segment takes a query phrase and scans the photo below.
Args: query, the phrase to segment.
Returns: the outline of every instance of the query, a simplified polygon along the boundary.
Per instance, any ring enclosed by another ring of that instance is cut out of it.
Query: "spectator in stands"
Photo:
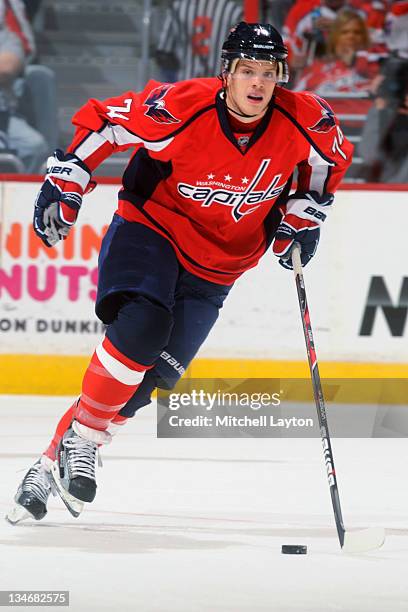
[[[162,72],[161,79],[170,82],[192,78],[211,76],[219,72],[219,59],[223,42],[227,33],[232,26],[242,20],[242,6],[232,0],[176,0],[168,10],[166,18],[156,52],[156,60]]]
[[[363,159],[365,178],[370,181],[404,183],[408,182],[408,158],[407,154],[408,146],[408,1],[394,2],[387,17],[386,41],[391,52],[390,57],[383,62],[374,104],[369,113],[364,127],[358,149],[358,153]]]
[[[362,1],[359,7],[358,7],[364,16],[367,27],[369,31],[371,43],[380,45],[385,43],[385,23],[388,6],[391,0],[373,0],[369,2]]]
[[[320,95],[332,95],[339,93],[371,92],[376,83],[375,78],[379,73],[379,61],[387,54],[382,50],[370,49],[369,33],[364,20],[359,13],[352,10],[343,10],[338,15],[332,25],[328,38],[327,48],[328,54],[327,59],[316,60],[311,66],[306,68],[301,74],[295,85],[295,90],[312,90]]]
[[[405,78],[405,91],[403,99],[397,108],[396,112],[384,136],[381,148],[383,155],[382,159],[383,163],[380,178],[381,182],[408,183],[408,157],[407,153],[408,149],[408,90],[407,79],[408,75],[406,73]]]
[[[297,70],[312,64],[315,58],[326,55],[326,44],[328,32],[339,11],[343,9],[346,5],[346,0],[298,0],[289,12],[285,21],[284,32],[285,41],[289,48],[290,52],[289,60],[292,69]]]
[[[23,161],[26,172],[34,172],[38,171],[46,158],[48,151],[47,145],[42,135],[28,124],[26,120],[16,115],[17,101],[15,86],[18,78],[22,76],[27,63],[34,53],[34,37],[29,23],[25,15],[23,3],[19,0],[0,0],[0,152],[14,153]]]
[[[297,0],[287,15],[284,30],[285,41],[290,51],[290,61],[292,70],[300,69],[312,64],[315,59],[326,55],[329,35],[333,22],[341,11],[345,9],[350,9],[360,13],[364,18],[370,34],[370,38],[373,43],[384,43],[384,37],[383,30],[388,0],[375,0],[371,1],[359,0]]]
[[[391,100],[378,98],[369,113],[362,134],[361,140],[358,147],[358,154],[362,157],[364,178],[370,182],[408,183],[408,158],[407,154],[408,132],[408,66],[405,70],[404,96],[396,106]]]
[[[393,54],[398,57],[408,59],[408,0],[402,0],[395,2],[393,2],[387,15],[385,21],[385,41],[388,47]]]

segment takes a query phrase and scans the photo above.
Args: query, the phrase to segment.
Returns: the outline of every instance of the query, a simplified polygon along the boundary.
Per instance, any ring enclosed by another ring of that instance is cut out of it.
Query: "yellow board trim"
[[[82,378],[89,361],[89,357],[77,356],[33,355],[0,355],[0,393],[9,394],[75,395],[79,393]],[[233,359],[195,359],[185,375],[190,378],[309,378],[309,369],[306,361],[288,361]],[[408,379],[408,364],[333,362],[321,362],[319,366],[321,378],[337,378]],[[393,399],[398,403],[407,403],[407,397]]]

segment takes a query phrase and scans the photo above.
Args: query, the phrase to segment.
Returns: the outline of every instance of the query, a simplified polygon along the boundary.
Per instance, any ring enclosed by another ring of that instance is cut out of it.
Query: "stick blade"
[[[342,548],[343,551],[347,553],[358,553],[367,552],[381,547],[385,540],[385,529],[378,527],[374,527],[356,531],[346,531]]]

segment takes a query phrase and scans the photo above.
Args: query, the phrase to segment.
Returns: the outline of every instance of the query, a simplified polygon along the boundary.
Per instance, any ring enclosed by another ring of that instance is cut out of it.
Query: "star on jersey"
[[[224,176],[224,180],[229,181],[231,181],[232,177],[232,176],[228,174]]]
[[[212,173],[211,173],[207,175],[207,177],[210,181],[211,180],[215,178],[215,175]]]
[[[162,85],[155,88],[150,92],[144,103],[144,106],[148,106],[148,110],[144,114],[154,121],[158,123],[168,124],[180,122],[181,120],[173,116],[165,107],[165,102],[164,98],[168,92],[175,85],[170,85]]]
[[[333,111],[329,105],[325,101],[318,97],[313,95],[312,97],[318,102],[322,109],[321,113],[322,117],[312,126],[307,128],[308,130],[313,131],[320,133],[327,133],[333,129],[336,124]]]
[[[247,184],[249,181],[250,180],[246,177],[243,177],[241,180],[241,181],[243,184]]]

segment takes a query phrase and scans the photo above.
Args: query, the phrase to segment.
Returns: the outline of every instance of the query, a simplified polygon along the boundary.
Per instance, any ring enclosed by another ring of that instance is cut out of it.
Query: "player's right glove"
[[[274,254],[280,258],[279,262],[284,268],[293,269],[291,257],[285,258],[292,248],[294,241],[298,242],[301,247],[301,260],[302,266],[305,266],[315,254],[319,240],[320,234],[320,226],[325,221],[328,210],[334,199],[334,194],[327,193],[320,197],[316,190],[304,193],[296,193],[289,197],[286,206],[286,212],[277,230],[274,238],[273,249]]]
[[[65,154],[60,150],[56,150],[53,156],[49,157],[47,161],[47,171],[44,182],[37,196],[34,210],[33,227],[35,232],[48,247],[54,246],[60,239],[65,239],[76,220],[82,203],[82,195],[91,191],[97,183],[90,181],[91,174],[88,168],[79,158],[72,154]]]

